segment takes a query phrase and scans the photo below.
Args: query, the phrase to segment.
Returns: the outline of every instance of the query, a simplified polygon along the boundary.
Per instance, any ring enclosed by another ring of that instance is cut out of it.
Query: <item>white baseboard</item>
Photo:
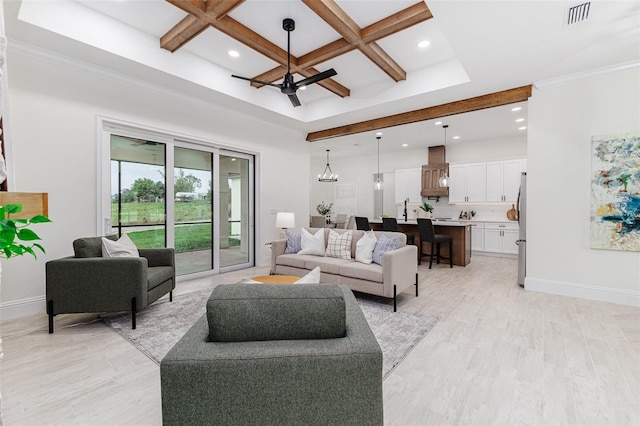
[[[617,289],[565,282],[529,277],[525,277],[525,289],[528,290],[593,300],[640,307],[640,292],[637,291]]]
[[[12,319],[29,315],[44,313],[46,313],[46,306],[45,295],[0,303],[0,319],[5,320]]]

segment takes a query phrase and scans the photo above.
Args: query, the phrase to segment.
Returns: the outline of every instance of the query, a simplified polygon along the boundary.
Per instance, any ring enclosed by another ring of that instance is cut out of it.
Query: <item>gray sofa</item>
[[[160,362],[163,425],[170,425],[379,425],[383,425],[382,352],[352,292],[347,287],[323,284],[286,285],[232,284],[215,287],[207,303],[207,311]]]
[[[349,231],[353,233],[351,248],[351,260],[315,255],[285,254],[287,240],[276,240],[272,242],[271,274],[303,276],[318,266],[322,269],[320,282],[344,285],[355,291],[381,296],[393,299],[395,312],[397,295],[411,286],[415,284],[415,293],[418,297],[417,250],[416,245],[406,245],[406,234],[397,232],[373,231],[378,239],[382,235],[399,239],[400,247],[383,255],[382,266],[374,263],[366,264],[355,261],[356,245],[359,239],[363,236],[365,231],[342,229],[331,229],[340,234]],[[327,243],[330,229],[325,227],[325,248]],[[309,231],[313,234],[320,228],[310,228]]]
[[[102,244],[101,237],[77,238],[73,243],[75,255],[46,262],[46,289],[47,311],[49,318],[49,333],[54,333],[53,318],[56,314],[130,311],[132,315],[132,329],[136,328],[136,312],[146,307],[169,292],[172,297],[172,291],[175,287],[175,256],[173,248],[139,249],[140,257],[118,257],[108,258],[102,257]],[[112,240],[117,240],[117,236],[107,236]]]

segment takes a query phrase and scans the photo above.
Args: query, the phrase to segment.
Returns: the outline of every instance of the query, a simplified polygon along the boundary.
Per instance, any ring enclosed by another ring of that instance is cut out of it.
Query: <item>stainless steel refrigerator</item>
[[[517,202],[517,215],[519,226],[519,239],[515,242],[518,246],[518,275],[517,279],[518,283],[523,288],[526,274],[526,199],[527,195],[526,188],[526,184],[527,172],[522,172],[520,187]]]

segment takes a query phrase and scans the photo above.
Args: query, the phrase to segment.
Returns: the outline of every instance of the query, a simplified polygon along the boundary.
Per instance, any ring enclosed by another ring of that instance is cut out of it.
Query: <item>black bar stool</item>
[[[423,242],[427,242],[431,244],[429,269],[432,268],[433,259],[435,253],[438,265],[441,260],[449,260],[451,269],[453,266],[453,237],[442,234],[435,234],[435,233],[432,221],[429,219],[418,218],[417,221],[420,238],[419,253],[419,259],[418,264],[421,264],[421,260],[423,256],[423,251],[422,246]],[[449,243],[449,257],[444,257],[440,255],[440,243]]]
[[[382,217],[383,225],[383,230],[393,232],[400,232],[396,218],[390,218]],[[407,244],[414,244],[414,233],[409,233],[403,232],[407,238]]]

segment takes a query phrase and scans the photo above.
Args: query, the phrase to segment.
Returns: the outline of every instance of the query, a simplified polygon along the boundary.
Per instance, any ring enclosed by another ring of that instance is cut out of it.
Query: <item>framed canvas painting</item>
[[[591,192],[591,229],[590,234],[591,248],[600,249],[635,251],[640,251],[640,135],[625,135],[623,136],[600,136],[592,138],[592,169]]]

